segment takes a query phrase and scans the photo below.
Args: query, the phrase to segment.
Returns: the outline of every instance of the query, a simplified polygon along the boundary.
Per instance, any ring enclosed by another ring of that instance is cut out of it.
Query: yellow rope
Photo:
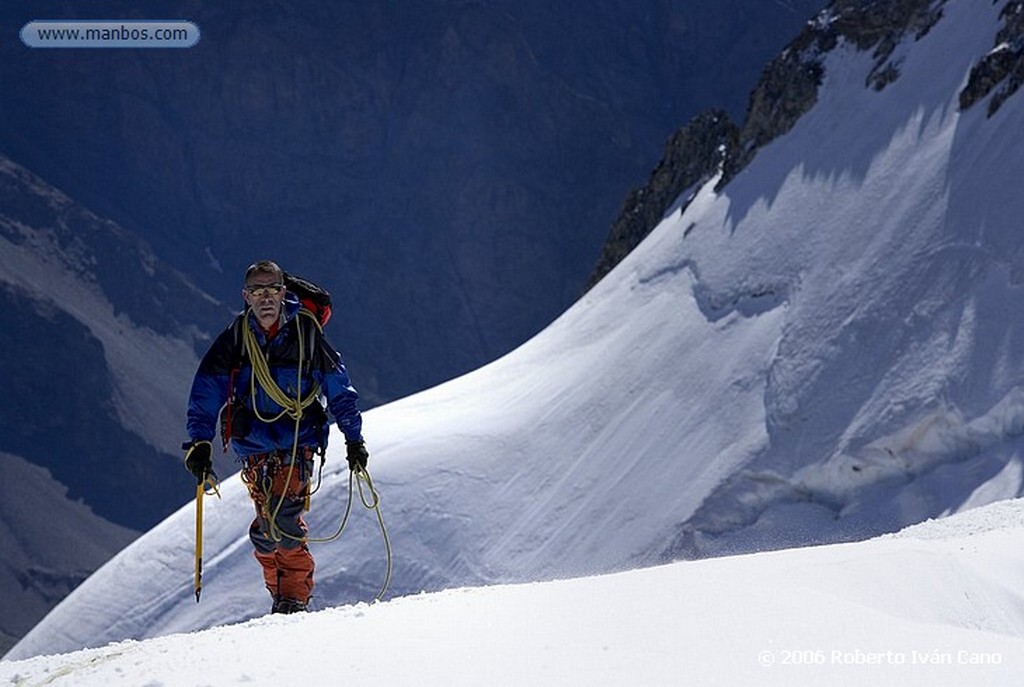
[[[250,309],[246,314],[243,329],[243,344],[250,361],[251,370],[250,389],[251,405],[256,418],[269,425],[287,415],[295,420],[291,458],[284,485],[290,484],[298,454],[298,441],[303,413],[306,407],[317,401],[320,394],[319,385],[315,384],[305,398],[301,398],[303,364],[305,356],[304,340],[298,318],[296,321],[296,333],[299,351],[297,366],[296,397],[292,398],[279,387],[273,377],[268,363],[248,322]],[[260,414],[256,401],[256,387],[257,381],[272,400],[283,408],[275,418],[265,418]],[[268,535],[274,542],[280,542],[284,536],[290,536],[280,530],[276,524],[276,519],[286,497],[286,488],[282,493],[272,513],[266,513],[269,530]],[[304,309],[300,309],[297,316],[307,314],[319,328],[319,323],[313,315]]]
[[[376,514],[386,553],[386,572],[383,584],[375,599],[379,601],[383,598],[389,586],[392,573],[392,554],[389,536],[379,507],[380,497],[373,485],[369,472],[364,468],[359,468],[358,472],[354,471],[350,472],[350,502],[351,496],[352,473],[354,473],[359,484],[359,494],[364,507],[373,509]],[[364,479],[373,497],[372,505],[367,502],[363,494],[362,483]]]
[[[302,378],[302,371],[305,355],[303,338],[301,328],[296,320],[297,335],[299,348],[296,391],[296,398],[292,398],[279,387],[273,377],[266,359],[250,326],[243,326],[243,343],[251,364],[252,372],[250,386],[251,403],[257,418],[266,423],[272,423],[287,415],[299,422],[306,407],[317,401],[320,394],[319,385],[314,385],[305,398],[301,398]],[[256,387],[257,381],[272,400],[282,407],[282,411],[274,418],[266,418],[261,415],[256,404]],[[314,316],[301,308],[298,315],[306,314],[319,326]]]
[[[311,543],[326,543],[338,539],[344,531],[350,517],[353,500],[354,484],[358,485],[359,498],[364,507],[375,512],[385,549],[386,559],[386,566],[385,577],[381,588],[375,597],[376,601],[382,600],[390,584],[393,566],[393,559],[389,535],[380,508],[380,496],[373,484],[368,470],[363,466],[349,472],[348,499],[342,519],[336,531],[326,538],[317,538],[305,537],[300,540]],[[373,500],[368,500],[363,488],[364,481]]]
[[[299,350],[296,390],[297,398],[291,398],[277,385],[270,371],[268,363],[248,322],[248,311],[243,329],[243,343],[251,364],[252,372],[250,393],[253,410],[258,420],[268,423],[275,422],[287,414],[295,420],[295,427],[291,459],[281,495],[272,513],[266,508],[269,502],[271,485],[264,485],[263,512],[268,524],[270,538],[278,543],[284,538],[307,543],[326,543],[338,539],[346,527],[351,510],[353,491],[353,480],[357,482],[360,499],[364,507],[375,511],[386,550],[386,571],[384,583],[375,598],[380,601],[386,592],[392,576],[392,555],[390,541],[379,506],[380,498],[366,468],[350,471],[348,502],[341,522],[336,532],[326,538],[296,537],[280,530],[276,523],[276,519],[287,493],[298,454],[298,438],[303,411],[314,402],[318,402],[320,391],[319,385],[314,385],[306,397],[301,398],[303,364],[305,355],[304,342],[298,321],[296,321]],[[263,418],[256,405],[256,385],[257,381],[272,400],[282,407],[282,411],[274,418]],[[319,329],[320,324],[314,315],[304,309],[300,309],[298,314],[310,317]],[[362,487],[364,480],[372,497],[372,501],[367,500]],[[307,492],[306,511],[309,505]]]

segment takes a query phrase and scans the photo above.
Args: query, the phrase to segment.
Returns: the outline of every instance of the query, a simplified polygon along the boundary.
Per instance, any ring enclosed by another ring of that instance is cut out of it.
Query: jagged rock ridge
[[[663,156],[645,186],[629,192],[588,282],[588,288],[595,284],[649,234],[675,204],[685,207],[687,200],[680,198],[690,187],[721,172],[719,190],[748,165],[759,149],[789,131],[814,105],[824,74],[823,57],[843,39],[863,51],[873,50],[874,65],[865,79],[865,86],[881,90],[900,77],[900,59],[893,56],[895,48],[908,34],[918,41],[942,18],[945,0],[834,0],[764,69],[760,81],[751,94],[745,120],[740,128],[730,123],[722,112],[713,110],[697,117],[669,139]],[[1024,79],[1024,1],[1010,0],[1000,13],[1004,21],[992,52],[980,59],[960,97],[961,110],[994,92],[987,109],[990,117],[1006,98],[1015,93]],[[704,145],[679,145],[692,140],[704,141]],[[713,144],[706,139],[717,136]]]
[[[669,205],[687,189],[694,189],[706,182],[721,170],[729,151],[735,149],[739,131],[723,110],[710,110],[699,115],[669,139],[664,157],[654,170],[646,186],[632,190],[626,198],[596,267],[588,283],[588,289],[628,254],[664,216]]]
[[[994,115],[1006,99],[1015,93],[1024,81],[1024,0],[1013,0],[1005,5],[1001,13],[1004,25],[997,35],[993,49],[972,69],[968,83],[960,94],[960,108],[965,110],[992,93],[987,110],[988,117]]]

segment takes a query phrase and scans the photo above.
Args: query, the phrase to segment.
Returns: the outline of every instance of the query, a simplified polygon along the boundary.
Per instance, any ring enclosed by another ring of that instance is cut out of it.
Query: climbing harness
[[[385,579],[375,599],[382,600],[389,586],[393,567],[390,541],[380,508],[380,496],[367,469],[358,467],[349,473],[348,495],[340,523],[335,531],[326,537],[295,536],[280,529],[274,517],[285,499],[299,496],[294,489],[292,465],[286,470],[280,462],[280,455],[268,454],[259,457],[246,464],[240,475],[267,529],[266,535],[276,543],[285,539],[305,543],[328,543],[339,539],[348,524],[356,490],[364,508],[374,511],[385,547],[386,561]],[[309,495],[319,490],[322,483],[323,454],[318,472],[317,486],[311,490],[312,476],[302,477],[301,472],[313,464],[311,454],[301,459],[299,484],[306,482],[306,505],[305,510],[309,511]],[[270,503],[276,500],[278,505],[272,509]],[[281,474],[286,475],[282,481],[277,480]]]

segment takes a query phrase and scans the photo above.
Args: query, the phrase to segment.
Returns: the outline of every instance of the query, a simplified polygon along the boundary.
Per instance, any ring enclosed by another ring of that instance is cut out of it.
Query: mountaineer
[[[315,455],[324,455],[329,431],[328,411],[345,436],[350,470],[365,470],[369,455],[362,437],[362,417],[357,404],[358,397],[340,355],[325,338],[321,328],[330,315],[330,296],[311,283],[286,275],[276,263],[266,260],[253,264],[245,271],[242,295],[247,307],[212,343],[199,365],[190,390],[186,427],[190,440],[184,444],[186,467],[201,484],[212,474],[212,442],[216,434],[219,417],[225,449],[229,442],[242,467],[241,473],[257,512],[248,532],[272,599],[272,613],[290,613],[307,610],[314,586],[314,561],[306,541],[306,526],[301,516],[307,508]]]

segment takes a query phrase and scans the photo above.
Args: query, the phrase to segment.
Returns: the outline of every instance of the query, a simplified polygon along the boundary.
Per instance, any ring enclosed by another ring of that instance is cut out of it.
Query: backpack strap
[[[307,371],[312,370],[312,365],[316,355],[318,339],[323,335],[323,329],[318,315],[304,306],[297,311],[296,319],[297,335],[305,338],[303,342],[306,358]],[[303,320],[311,321],[314,326],[307,324],[303,327]]]
[[[240,372],[246,356],[245,348],[242,336],[242,331],[248,311],[244,310],[236,316],[231,326],[233,337],[233,358],[229,374],[228,385],[228,397],[221,418],[221,435],[224,451],[226,452],[233,434],[234,414],[236,409],[235,382]]]

